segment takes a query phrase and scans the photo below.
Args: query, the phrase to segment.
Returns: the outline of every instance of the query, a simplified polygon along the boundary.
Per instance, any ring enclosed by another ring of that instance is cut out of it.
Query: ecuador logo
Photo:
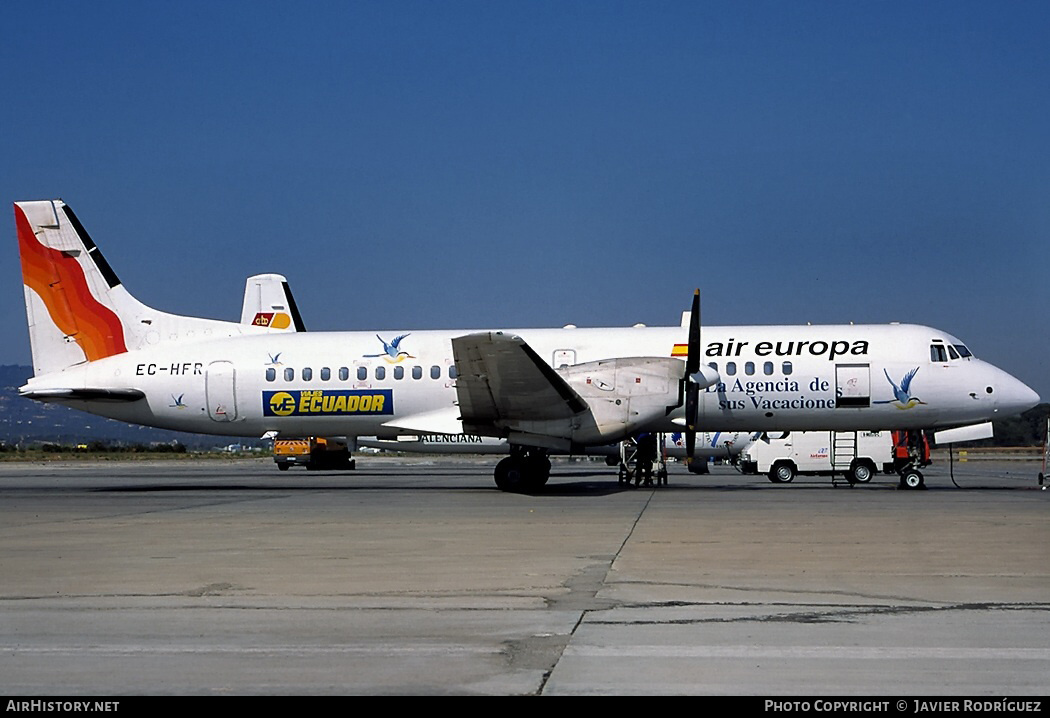
[[[365,390],[311,390],[267,391],[262,393],[263,415],[284,417],[289,416],[341,416],[384,415],[393,414],[392,389],[367,389]]]

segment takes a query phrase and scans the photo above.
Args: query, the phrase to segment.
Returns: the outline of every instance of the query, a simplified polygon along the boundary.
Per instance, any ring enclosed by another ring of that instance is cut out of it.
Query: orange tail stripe
[[[27,218],[21,208],[16,206],[15,212],[24,284],[34,291],[44,303],[53,322],[65,334],[73,337],[84,352],[87,359],[92,361],[127,351],[122,326],[116,314],[97,300],[90,292],[84,272],[77,260],[58,251],[44,246],[38,241]]]

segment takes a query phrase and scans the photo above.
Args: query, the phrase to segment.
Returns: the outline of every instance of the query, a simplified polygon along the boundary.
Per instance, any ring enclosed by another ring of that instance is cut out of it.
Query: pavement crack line
[[[649,496],[638,512],[623,540],[613,554],[591,564],[568,579],[564,584],[568,591],[566,596],[553,598],[548,601],[548,609],[579,610],[578,616],[571,630],[564,636],[553,642],[548,637],[544,637],[544,642],[547,648],[552,654],[536,693],[542,694],[548,681],[564,654],[565,650],[590,612],[607,610],[619,604],[615,601],[597,599],[598,593],[607,583],[609,575],[615,563],[631,540],[655,494],[651,490]]]

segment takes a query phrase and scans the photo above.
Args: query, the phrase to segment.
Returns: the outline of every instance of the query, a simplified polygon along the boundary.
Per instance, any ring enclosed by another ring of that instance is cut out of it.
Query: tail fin
[[[242,307],[241,324],[269,328],[276,331],[299,332],[305,331],[305,327],[289,286],[284,276],[277,274],[261,274],[252,276],[247,279]]]
[[[58,199],[15,203],[14,211],[22,268],[25,299],[35,376],[157,344],[230,336],[258,331],[255,327],[243,327],[237,323],[167,314],[144,305],[128,293],[76,216],[64,202]]]

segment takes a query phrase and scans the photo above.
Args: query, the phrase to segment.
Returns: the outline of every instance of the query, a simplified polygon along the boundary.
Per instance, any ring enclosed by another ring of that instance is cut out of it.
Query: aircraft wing
[[[460,411],[458,407],[449,407],[449,408],[416,414],[386,422],[383,426],[426,434],[465,434],[463,425],[460,419]]]
[[[562,377],[536,354],[534,350],[519,337],[498,332],[488,332],[467,335],[453,339],[452,344],[457,371],[456,385],[462,420],[466,431],[480,431],[490,427],[515,431],[532,422],[563,422],[587,410],[588,405]]]

